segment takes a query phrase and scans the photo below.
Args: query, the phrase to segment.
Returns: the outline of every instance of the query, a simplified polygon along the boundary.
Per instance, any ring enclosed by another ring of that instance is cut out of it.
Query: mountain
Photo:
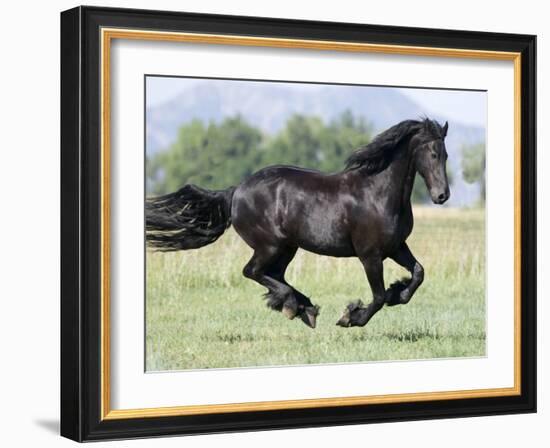
[[[195,83],[169,101],[146,109],[146,152],[150,155],[169,147],[174,141],[180,126],[195,119],[218,122],[229,116],[239,114],[250,123],[268,134],[274,134],[282,128],[289,116],[295,113],[320,116],[326,123],[346,110],[352,111],[355,116],[363,116],[379,132],[403,120],[425,116],[427,111],[396,89],[364,86],[356,87],[345,87],[330,85],[301,85],[245,81],[235,82],[209,80]],[[449,156],[449,165],[455,175],[451,189],[452,193],[449,205],[460,206],[473,204],[479,198],[479,186],[465,183],[461,174],[461,146],[485,142],[485,129],[450,121],[446,145]],[[443,123],[447,117],[433,114],[429,116]]]

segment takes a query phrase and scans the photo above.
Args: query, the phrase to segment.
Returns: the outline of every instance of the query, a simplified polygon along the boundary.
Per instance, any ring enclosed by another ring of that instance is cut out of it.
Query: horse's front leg
[[[411,252],[407,244],[404,241],[399,248],[394,254],[390,255],[392,259],[411,273],[411,279],[402,280],[394,283],[387,289],[385,302],[390,306],[401,304],[407,304],[410,300],[419,286],[421,285],[424,279],[424,270],[422,266],[415,258]]]
[[[341,317],[336,324],[343,327],[360,326],[366,325],[369,321],[383,306],[385,302],[385,291],[383,275],[383,264],[381,256],[373,256],[371,257],[359,257],[364,267],[373,296],[372,302],[365,306],[359,301],[348,306]]]

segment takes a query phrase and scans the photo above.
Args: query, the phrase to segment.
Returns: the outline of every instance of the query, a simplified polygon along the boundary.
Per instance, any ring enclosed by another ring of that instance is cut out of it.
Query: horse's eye
[[[437,154],[435,153],[431,153],[431,157],[432,159],[436,159],[437,158]]]

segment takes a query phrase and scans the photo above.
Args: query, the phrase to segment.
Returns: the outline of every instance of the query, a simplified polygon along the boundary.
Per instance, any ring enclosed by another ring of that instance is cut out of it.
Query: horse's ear
[[[445,138],[447,134],[448,128],[448,121],[446,121],[444,126],[442,128],[442,137]]]

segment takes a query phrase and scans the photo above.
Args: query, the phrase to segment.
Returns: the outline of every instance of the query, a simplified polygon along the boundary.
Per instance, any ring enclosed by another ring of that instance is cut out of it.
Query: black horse
[[[255,252],[242,273],[267,288],[267,305],[291,319],[297,316],[314,329],[319,308],[311,303],[310,299],[287,283],[284,272],[299,248],[323,255],[338,257],[358,257],[364,267],[373,295],[373,301],[366,306],[359,301],[348,305],[337,324],[344,327],[363,326],[385,305],[407,304],[424,279],[424,269],[410,251],[406,241],[413,228],[411,193],[417,171],[423,177],[433,202],[442,205],[450,196],[446,167],[447,154],[444,142],[449,124],[442,126],[430,119],[403,121],[380,134],[369,144],[360,148],[349,157],[343,171],[331,174],[289,166],[271,166],[260,170],[237,186],[218,191],[211,191],[187,184],[177,192],[146,200],[146,236],[149,246],[162,251],[184,250],[198,248],[216,241],[231,224],[242,238]],[[383,260],[389,257],[411,273],[411,278],[394,283],[386,291],[383,278]]]

